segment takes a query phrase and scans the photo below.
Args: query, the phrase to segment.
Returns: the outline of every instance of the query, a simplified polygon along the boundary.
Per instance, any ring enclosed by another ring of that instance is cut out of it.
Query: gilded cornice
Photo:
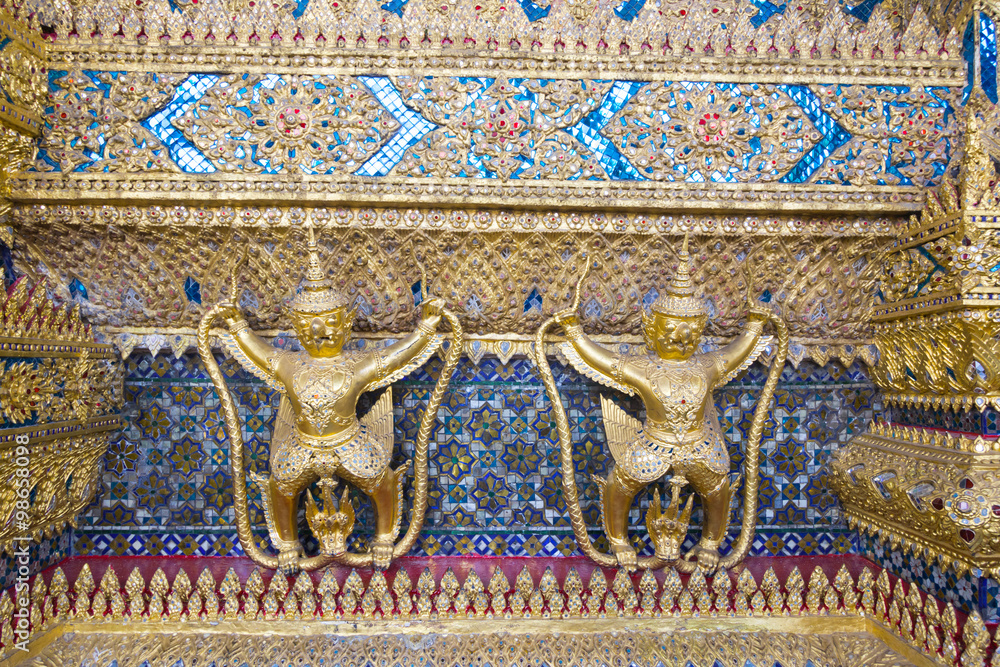
[[[974,569],[995,577],[1000,569],[1000,443],[994,438],[974,437],[920,428],[874,423],[868,432],[853,439],[847,446],[835,453],[830,465],[832,487],[837,494],[849,523],[890,543],[893,549],[903,548],[939,560],[943,566],[953,566],[960,572]]]
[[[251,175],[218,176],[163,174],[129,174],[127,179],[118,174],[54,174],[22,172],[11,178],[11,199],[22,204],[173,205],[200,207],[222,203],[234,206],[297,205],[319,206],[333,202],[344,207],[377,206],[421,207],[448,206],[498,207],[503,206],[540,211],[583,209],[602,212],[651,213],[713,212],[732,216],[740,211],[810,214],[893,214],[920,210],[923,204],[923,189],[910,186],[861,186],[760,184],[568,181],[518,181],[498,182],[492,179],[368,178],[349,176],[298,176],[293,179]]]
[[[830,60],[850,64],[843,73],[862,62],[959,61],[962,25],[932,3],[895,3],[890,7],[875,6],[866,15],[850,14],[837,2],[808,2],[767,11],[754,3],[726,0],[703,5],[678,2],[642,3],[628,8],[602,0],[557,0],[518,6],[491,0],[409,0],[391,7],[372,0],[344,1],[314,0],[302,3],[219,0],[188,1],[146,0],[139,6],[130,0],[108,0],[98,6],[30,0],[24,8],[48,29],[56,50],[109,51],[118,47],[240,49],[250,61],[275,54],[371,54],[423,53],[433,58],[442,53],[488,54],[530,67],[532,54],[598,55],[610,63],[632,61],[642,68],[662,57],[693,61],[712,58],[766,62],[792,62],[800,60]],[[614,68],[627,71],[634,66],[625,64]]]

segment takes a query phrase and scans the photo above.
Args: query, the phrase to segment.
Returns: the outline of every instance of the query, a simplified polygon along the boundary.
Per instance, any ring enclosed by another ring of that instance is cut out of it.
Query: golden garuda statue
[[[642,355],[618,355],[590,340],[576,317],[580,290],[586,271],[580,277],[572,308],[557,313],[543,324],[536,337],[535,358],[553,407],[559,438],[563,492],[578,543],[587,556],[605,566],[655,568],[674,563],[680,571],[692,571],[698,565],[707,572],[742,561],[751,546],[756,524],[760,439],[769,406],[787,354],[788,336],[784,322],[773,313],[751,303],[744,331],[726,347],[714,352],[696,354],[708,314],[706,303],[695,296],[686,236],[676,276],[643,317],[643,330],[648,352]],[[544,336],[553,323],[561,326],[568,340],[559,347],[570,363],[586,377],[630,396],[639,395],[647,410],[645,423],[633,418],[606,396],[600,397],[606,437],[614,463],[605,480],[598,478],[602,524],[613,554],[601,553],[590,540],[578,498],[568,420],[544,351]],[[743,527],[739,537],[726,557],[720,557],[720,548],[728,531],[731,493],[729,456],[714,404],[713,390],[732,380],[755,361],[772,338],[762,336],[764,324],[770,320],[778,336],[778,350],[757,405],[744,454],[745,465]],[[637,492],[671,472],[672,502],[665,510],[657,491],[646,517],[646,525],[655,549],[655,556],[639,558],[627,535],[628,513]],[[700,542],[682,557],[680,550],[687,532],[693,496],[681,507],[680,489],[689,483],[702,500],[704,518]]]
[[[229,301],[207,311],[199,324],[199,351],[221,399],[229,441],[238,534],[244,550],[256,563],[288,573],[320,568],[334,561],[345,565],[387,568],[393,559],[410,551],[422,527],[427,503],[428,442],[442,398],[462,349],[462,331],[458,320],[438,297],[423,300],[423,313],[415,331],[388,347],[371,351],[344,351],[356,313],[322,270],[312,227],[309,231],[307,276],[288,310],[304,351],[286,351],[273,347],[251,331],[235,303],[235,278]],[[270,540],[279,556],[270,556],[257,547],[249,522],[241,424],[224,378],[210,348],[211,325],[221,318],[227,330],[216,332],[239,364],[282,394],[270,445],[270,475],[250,474],[260,488]],[[442,315],[450,322],[452,337],[443,368],[422,419],[415,447],[414,500],[407,534],[397,543],[403,508],[403,481],[407,466],[390,469],[394,438],[391,384],[425,363],[442,345],[444,336],[436,332]],[[350,483],[369,496],[375,509],[377,525],[368,552],[348,552],[347,541],[354,527],[354,514],[345,484]],[[322,509],[308,492],[306,518],[320,545],[321,555],[306,558],[298,534],[297,511],[300,495],[316,481],[322,492]],[[357,402],[362,394],[386,388],[365,417],[356,417]],[[340,481],[345,488],[337,508],[332,491]]]

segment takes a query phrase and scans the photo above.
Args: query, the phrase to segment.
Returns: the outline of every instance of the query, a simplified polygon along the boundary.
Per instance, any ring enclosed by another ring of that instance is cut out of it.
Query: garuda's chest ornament
[[[285,351],[275,348],[253,333],[233,303],[223,303],[207,311],[199,328],[199,351],[221,398],[229,440],[237,525],[242,547],[256,563],[288,573],[316,569],[333,562],[351,566],[388,567],[392,559],[410,551],[421,529],[427,504],[428,443],[437,412],[462,348],[462,331],[458,320],[437,298],[425,299],[417,330],[390,346],[376,351],[344,352],[355,314],[320,268],[317,246],[309,228],[309,269],[301,291],[294,297],[289,311],[304,351]],[[234,403],[210,347],[212,324],[221,317],[227,326],[220,336],[229,353],[247,370],[282,394],[269,451],[270,475],[248,473],[261,490],[269,537],[279,556],[269,556],[256,546],[249,522],[241,424]],[[438,383],[431,395],[418,432],[414,457],[414,501],[407,533],[397,542],[403,510],[403,480],[408,465],[390,468],[394,438],[391,385],[428,361],[441,348],[444,336],[435,331],[442,317],[448,319],[453,336]],[[370,497],[377,518],[370,550],[358,553],[348,551],[347,542],[356,521],[346,486],[350,483]],[[306,559],[298,533],[297,514],[300,495],[307,492],[306,518],[320,545],[321,555]],[[383,389],[383,393],[364,417],[357,418],[357,403],[362,394]],[[315,482],[322,489],[322,508],[307,488]],[[338,504],[334,498],[333,490],[341,481],[346,485]]]
[[[745,557],[752,542],[756,519],[760,439],[772,397],[787,354],[788,336],[784,322],[773,313],[751,304],[744,332],[723,349],[703,354],[695,353],[709,314],[705,302],[695,297],[690,274],[690,258],[685,237],[677,275],[643,318],[643,329],[649,353],[631,356],[617,355],[593,342],[584,332],[576,317],[582,275],[573,307],[550,318],[538,331],[535,347],[536,360],[552,403],[559,434],[564,497],[579,546],[590,558],[605,566],[656,568],[673,563],[680,571],[691,571],[698,565],[709,571],[736,564]],[[544,334],[554,323],[563,327],[567,340],[559,349],[575,369],[592,380],[643,401],[647,417],[643,423],[629,415],[607,396],[600,397],[608,447],[615,463],[605,479],[598,478],[602,524],[613,553],[602,553],[591,543],[578,499],[569,424],[544,352]],[[765,322],[774,324],[779,346],[756,408],[745,450],[743,527],[727,556],[719,555],[729,524],[731,491],[729,458],[712,393],[748,368],[773,339],[762,335]],[[673,499],[666,509],[657,491],[646,517],[646,524],[656,555],[640,559],[627,534],[629,510],[638,491],[670,473]],[[693,495],[682,504],[679,490],[689,484],[703,501],[704,517],[700,540],[688,553],[680,554],[691,515]]]

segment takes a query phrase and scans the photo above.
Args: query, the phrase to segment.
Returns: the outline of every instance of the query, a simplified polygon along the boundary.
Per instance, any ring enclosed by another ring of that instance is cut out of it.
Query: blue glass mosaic
[[[73,544],[73,529],[69,528],[49,538],[44,538],[38,542],[29,543],[28,552],[28,576],[33,575],[61,561],[70,556]],[[11,555],[2,555],[0,559],[0,592],[14,585],[18,576],[19,565]]]
[[[418,551],[429,555],[483,553],[517,555],[577,553],[562,501],[559,452],[549,403],[531,362],[517,358],[505,364],[489,357],[476,365],[464,360],[455,373],[431,441],[428,515]],[[126,553],[236,554],[228,449],[217,397],[197,354],[175,358],[141,352],[127,359],[125,428],[111,441],[97,498],[84,514],[75,539],[77,554]],[[844,524],[822,468],[834,450],[865,429],[877,407],[874,389],[860,366],[816,366],[804,361],[798,369],[785,368],[762,445],[759,529],[753,553],[782,555],[854,552],[854,539]],[[590,476],[606,474],[610,462],[600,418],[600,388],[566,367],[553,365],[571,424],[578,484],[585,516],[598,535],[597,487]],[[240,405],[249,468],[267,471],[268,448],[279,396],[230,360],[219,360]],[[412,444],[440,362],[436,357],[427,367],[394,386],[397,449],[395,465],[412,456]],[[767,370],[754,365],[743,379],[716,393],[717,405],[735,467],[741,460],[740,448]],[[648,550],[642,518],[650,496],[641,493],[630,516],[638,547]],[[258,491],[250,487],[251,517],[259,529],[264,526]],[[359,527],[372,519],[366,500],[358,497]],[[616,398],[628,411],[641,416],[642,405],[622,395]],[[698,508],[692,525],[701,520]]]
[[[889,418],[892,422],[905,425],[929,428],[936,428],[954,432],[959,432],[972,435],[980,435],[992,437],[1000,436],[1000,413],[995,408],[987,407],[981,411],[971,410],[967,411],[963,410],[957,411],[915,406],[893,406],[890,411]]]

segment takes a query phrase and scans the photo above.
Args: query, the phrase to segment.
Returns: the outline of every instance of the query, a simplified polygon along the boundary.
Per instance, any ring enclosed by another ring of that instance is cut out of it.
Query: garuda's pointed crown
[[[652,306],[650,311],[676,317],[686,317],[707,316],[709,312],[705,301],[695,296],[695,289],[691,276],[691,258],[688,249],[688,237],[686,233],[679,255],[679,264],[675,276]]]
[[[299,293],[295,296],[290,305],[292,311],[311,314],[327,312],[339,308],[347,306],[347,301],[341,293],[334,288],[332,281],[328,279],[320,263],[317,244],[311,224],[308,228],[308,240],[307,244],[308,258],[308,268]]]

